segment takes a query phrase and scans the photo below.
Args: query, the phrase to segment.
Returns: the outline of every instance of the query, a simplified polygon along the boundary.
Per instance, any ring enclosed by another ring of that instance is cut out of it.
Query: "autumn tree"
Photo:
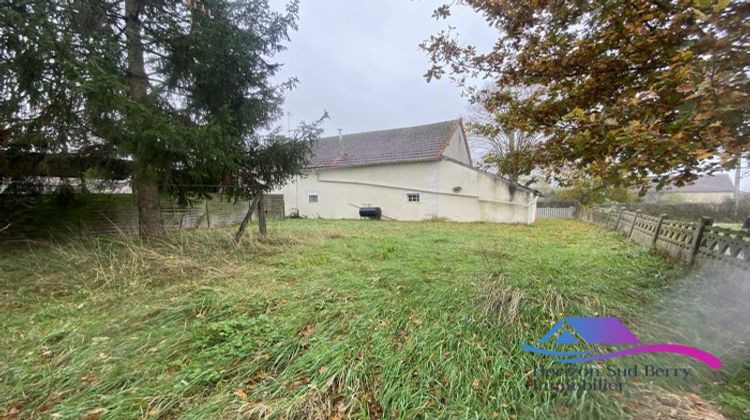
[[[251,153],[261,153],[257,133],[279,116],[284,86],[273,85],[270,80],[280,67],[271,61],[296,24],[298,8],[295,0],[281,13],[272,11],[267,0],[22,0],[2,3],[0,16],[0,154],[79,155],[81,162],[127,161],[137,200],[141,235],[151,236],[163,234],[159,200],[161,193],[170,193],[182,201],[207,192],[195,186],[214,184],[241,169]]]
[[[498,41],[487,51],[481,51],[475,46],[462,44],[457,35],[449,30],[435,35],[421,45],[434,63],[426,75],[427,81],[448,75],[465,87],[474,76],[492,80],[492,88],[472,91],[474,100],[482,102],[488,109],[504,109],[496,118],[503,126],[528,132],[543,132],[547,139],[537,162],[557,173],[565,168],[583,172],[610,185],[636,185],[645,191],[651,178],[660,186],[670,182],[680,185],[702,174],[734,166],[737,158],[748,151],[748,129],[750,45],[748,19],[750,3],[737,0],[568,1],[542,2],[532,0],[502,1],[466,0],[445,5],[434,12],[437,19],[449,16],[453,7],[466,4],[482,15],[490,26],[498,31]],[[508,94],[508,86],[540,86],[531,97],[518,99]]]
[[[568,173],[564,175],[564,186],[556,189],[551,195],[560,200],[572,200],[586,206],[608,202],[626,203],[635,200],[636,196],[633,190],[626,187],[612,184],[591,176],[585,173]]]
[[[485,101],[480,100],[473,103],[470,107],[470,114],[467,128],[470,135],[470,143],[475,152],[480,158],[479,164],[484,169],[501,174],[514,183],[521,182],[530,185],[537,181],[538,174],[531,174],[536,170],[535,163],[536,155],[544,139],[543,134],[536,132],[527,132],[517,129],[509,129],[497,118],[505,111],[501,109],[487,109]],[[510,92],[515,98],[528,96],[533,94],[533,87],[511,87]],[[481,95],[494,95],[492,87],[482,90]]]

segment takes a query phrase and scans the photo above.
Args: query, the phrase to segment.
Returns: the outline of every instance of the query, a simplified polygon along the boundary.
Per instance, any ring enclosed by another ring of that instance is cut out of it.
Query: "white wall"
[[[443,156],[457,161],[467,165],[471,166],[471,160],[465,137],[462,130],[459,127],[455,132],[449,143],[443,152]]]
[[[651,192],[644,197],[643,200],[649,202],[674,203],[708,203],[719,204],[728,200],[733,200],[734,196],[733,192],[705,192],[701,193],[697,192]]]
[[[382,208],[384,217],[399,220],[423,220],[436,217],[459,221],[484,221],[518,223],[532,223],[535,217],[535,196],[523,190],[510,192],[508,184],[485,173],[452,161],[443,160],[434,162],[409,163],[319,170],[298,178],[275,193],[284,194],[285,206],[289,210],[296,208],[301,216],[340,219],[358,218],[358,207],[374,206]],[[420,203],[407,202],[407,193],[420,193]],[[311,194],[318,194],[318,203],[310,203],[307,197]]]
[[[482,171],[450,161],[443,160],[439,162],[440,190],[449,195],[441,195],[439,201],[438,216],[457,221],[484,221],[514,223],[532,223],[535,218],[535,206],[536,198],[533,194],[519,188],[512,189],[507,182]],[[467,196],[474,200],[466,200]]]
[[[286,209],[297,208],[301,216],[329,218],[334,219],[359,218],[358,212],[360,207],[372,206],[381,207],[385,217],[401,220],[421,220],[435,217],[434,206],[436,199],[432,177],[435,162],[423,162],[320,170],[311,172],[306,176],[297,178],[278,192],[284,195]],[[406,202],[408,192],[420,193],[419,203]],[[318,203],[309,203],[308,195],[318,193]]]

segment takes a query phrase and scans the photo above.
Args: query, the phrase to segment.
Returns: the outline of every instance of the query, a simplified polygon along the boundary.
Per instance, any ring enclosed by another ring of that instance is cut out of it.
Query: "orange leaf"
[[[240,398],[241,400],[246,401],[248,397],[246,392],[245,391],[241,389],[238,389],[234,391],[234,395]]]
[[[306,338],[310,336],[314,331],[314,325],[312,324],[307,324],[300,330],[299,335],[301,337]]]

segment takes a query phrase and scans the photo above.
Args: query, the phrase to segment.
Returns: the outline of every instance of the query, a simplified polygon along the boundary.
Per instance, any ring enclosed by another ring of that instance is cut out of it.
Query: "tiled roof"
[[[452,120],[425,125],[343,135],[343,155],[341,155],[338,136],[322,138],[313,146],[313,155],[308,167],[314,169],[371,165],[439,160],[444,150],[453,135],[460,125],[460,120]]]
[[[652,187],[651,192],[674,193],[688,193],[733,192],[734,188],[732,182],[727,174],[719,174],[715,175],[706,175],[699,178],[692,184],[683,186],[682,187],[670,186],[666,187],[659,191],[655,191]]]

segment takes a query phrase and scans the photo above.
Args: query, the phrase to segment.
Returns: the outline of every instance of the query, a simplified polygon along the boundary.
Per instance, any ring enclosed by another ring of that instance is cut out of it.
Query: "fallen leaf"
[[[242,400],[246,401],[248,397],[246,392],[245,391],[241,389],[238,389],[234,391],[234,395],[238,397]]]
[[[314,325],[312,324],[306,324],[300,331],[298,335],[303,338],[308,338],[314,331]]]
[[[97,382],[97,378],[93,376],[87,375],[85,375],[80,378],[82,382],[85,382],[89,384],[93,384]]]
[[[98,408],[85,413],[82,418],[85,420],[96,420],[100,419],[102,415],[106,412],[106,408]]]

